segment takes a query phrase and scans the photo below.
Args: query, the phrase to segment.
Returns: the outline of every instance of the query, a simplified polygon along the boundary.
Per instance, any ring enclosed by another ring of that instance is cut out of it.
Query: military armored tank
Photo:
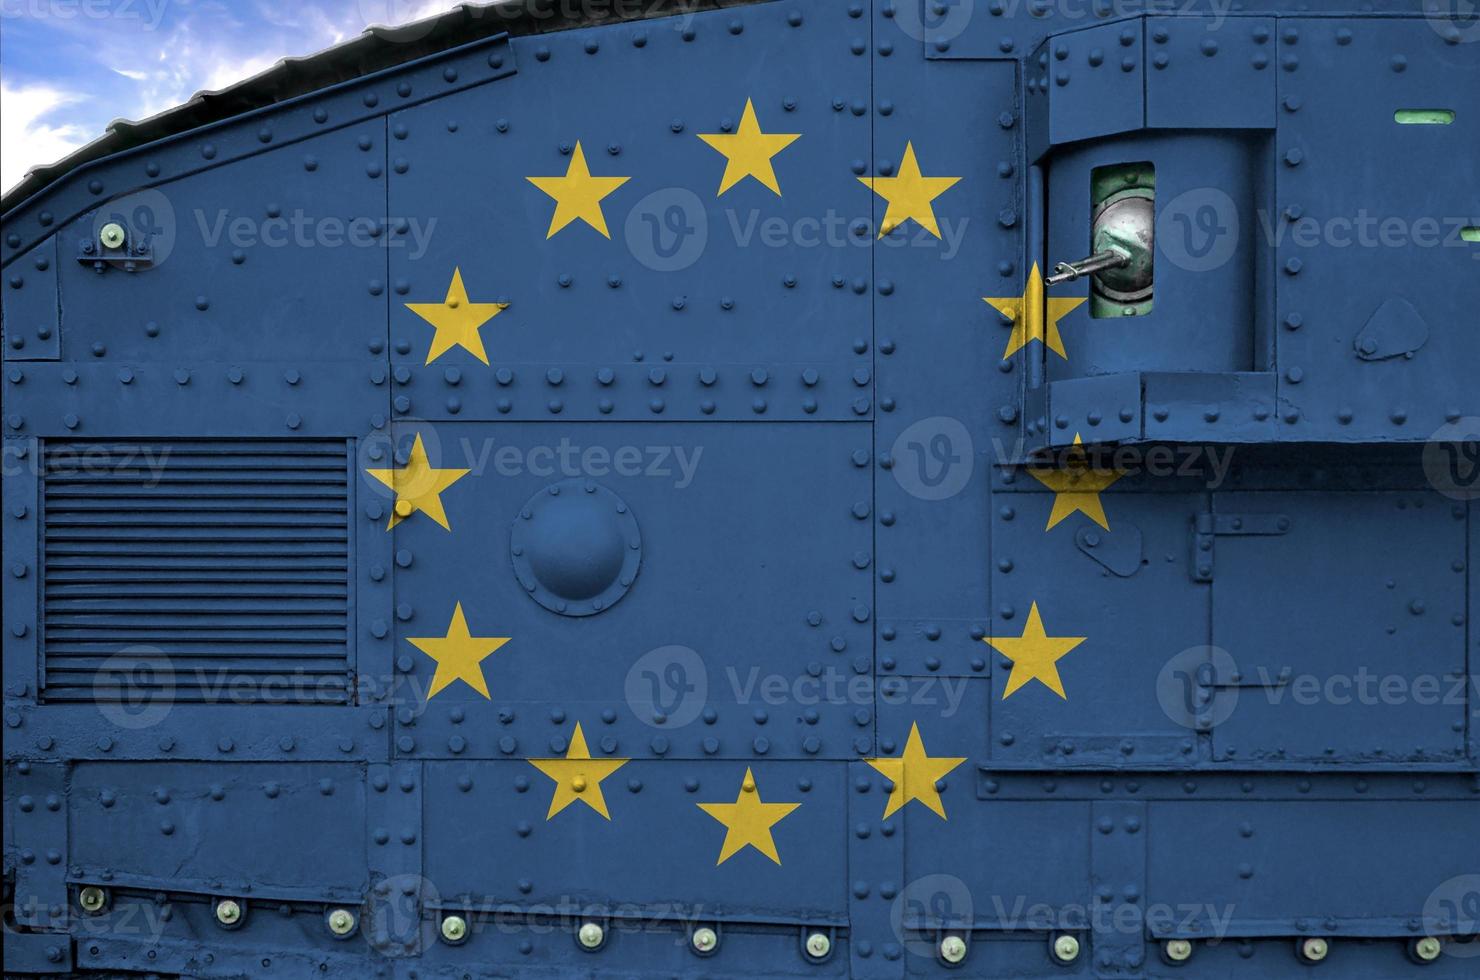
[[[217,977],[1308,977],[1473,977],[1480,968],[1480,632],[1480,384],[1480,23],[1406,0],[1133,5],[1011,0],[777,0],[773,2],[466,6],[292,62],[138,124],[120,123],[69,159],[33,173],[2,201],[6,975]]]

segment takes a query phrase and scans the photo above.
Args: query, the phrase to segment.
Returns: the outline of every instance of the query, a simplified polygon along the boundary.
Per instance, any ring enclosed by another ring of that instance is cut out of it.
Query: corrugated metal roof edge
[[[8,214],[77,168],[102,158],[378,72],[497,34],[524,36],[554,31],[684,14],[770,1],[767,0],[494,0],[486,4],[464,3],[441,14],[394,28],[373,26],[355,38],[307,57],[285,58],[263,72],[221,90],[199,92],[186,103],[138,122],[122,119],[110,123],[105,133],[56,163],[37,167],[0,199],[0,214]]]

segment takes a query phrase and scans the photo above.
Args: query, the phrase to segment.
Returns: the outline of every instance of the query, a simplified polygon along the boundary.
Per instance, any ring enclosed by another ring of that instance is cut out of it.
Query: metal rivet
[[[597,949],[604,943],[604,928],[596,922],[585,922],[579,929],[577,936],[579,942],[585,949]]]
[[[458,943],[467,936],[467,922],[460,916],[452,915],[444,918],[441,923],[440,930],[442,938],[449,943]]]
[[[947,935],[941,941],[939,947],[939,953],[942,960],[950,964],[958,964],[964,960],[967,952],[967,945],[964,939],[957,935]]]
[[[1436,961],[1440,956],[1443,950],[1443,943],[1436,937],[1424,937],[1415,941],[1413,948],[1414,957],[1421,962],[1429,963]]]
[[[331,911],[328,916],[327,923],[332,933],[337,936],[345,936],[352,932],[356,923],[355,916],[347,909],[339,908]]]
[[[819,959],[826,957],[831,952],[831,940],[825,933],[811,933],[806,940],[805,947],[808,954],[813,957]]]
[[[1067,934],[1057,936],[1053,944],[1053,955],[1060,963],[1071,963],[1077,959],[1081,950],[1081,944],[1077,937]]]
[[[1329,952],[1329,943],[1324,938],[1312,937],[1303,940],[1300,946],[1300,953],[1302,958],[1310,962],[1319,962],[1324,960]]]
[[[1193,948],[1190,941],[1183,939],[1172,939],[1166,941],[1164,945],[1164,954],[1169,961],[1179,963],[1187,961],[1192,955]]]
[[[82,910],[90,914],[97,914],[105,909],[107,902],[107,893],[101,888],[94,886],[89,886],[82,889],[79,895],[79,904]]]
[[[215,917],[220,924],[227,926],[232,926],[238,923],[242,917],[242,909],[237,901],[229,899],[222,899],[215,905]]]
[[[691,938],[692,946],[697,952],[704,953],[712,952],[717,947],[718,941],[717,933],[710,927],[700,927],[694,931]]]

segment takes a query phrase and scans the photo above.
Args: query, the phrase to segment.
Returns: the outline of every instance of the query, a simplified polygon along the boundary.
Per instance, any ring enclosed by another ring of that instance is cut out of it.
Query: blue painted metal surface
[[[1471,977],[1480,966],[1479,588],[1470,569],[1480,552],[1480,251],[1460,230],[1479,225],[1480,28],[1461,14],[1401,2],[1148,8],[974,0],[789,0],[521,36],[497,34],[80,166],[10,208],[4,223],[5,973],[317,976],[1276,977]],[[1090,280],[1045,284],[1056,263],[1087,255],[1096,222],[1095,169],[1140,161],[1155,165],[1154,306],[1140,316],[1093,316]],[[1451,110],[1448,124],[1398,125],[1402,109]]]

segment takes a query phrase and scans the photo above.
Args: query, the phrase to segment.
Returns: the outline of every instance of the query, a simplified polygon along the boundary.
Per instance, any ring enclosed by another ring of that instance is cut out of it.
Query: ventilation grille
[[[351,461],[345,440],[254,441],[250,440],[131,443],[44,443],[43,694],[48,701],[149,701],[164,697],[183,702],[242,703],[345,703],[351,699],[349,653],[350,538],[348,522]]]

